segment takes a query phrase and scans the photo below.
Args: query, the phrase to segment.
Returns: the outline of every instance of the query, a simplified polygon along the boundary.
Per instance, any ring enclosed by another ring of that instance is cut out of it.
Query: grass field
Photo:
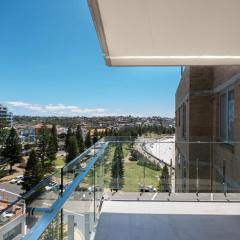
[[[158,187],[158,182],[159,182],[158,178],[160,173],[157,171],[150,169],[149,168],[137,165],[136,161],[132,162],[125,162],[124,165],[124,185],[122,190],[127,192],[138,192],[139,190],[139,186],[145,184],[145,186],[147,186],[151,185],[156,188]]]
[[[159,183],[159,178],[160,172],[158,171],[153,170],[146,167],[140,166],[137,163],[137,161],[124,161],[124,182],[123,186],[122,191],[135,192],[139,192],[140,188],[140,185],[146,184],[144,185],[147,186],[151,185],[156,188],[158,187]],[[105,159],[105,171],[104,182],[105,188],[109,188],[111,184],[111,164],[114,154],[115,146],[111,146],[108,151],[107,155]],[[125,159],[128,155],[130,150],[129,149],[129,144],[124,144],[122,145],[124,157]]]

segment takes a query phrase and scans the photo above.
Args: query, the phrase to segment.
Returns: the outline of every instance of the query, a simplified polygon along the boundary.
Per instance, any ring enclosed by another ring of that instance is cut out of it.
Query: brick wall
[[[219,140],[219,93],[230,84],[234,87],[235,95],[235,126],[234,130],[235,136],[235,141],[240,141],[240,66],[227,66],[207,67],[200,66],[196,67],[186,67],[178,88],[176,94],[176,113],[182,113],[181,105],[185,102],[187,107],[186,120],[186,137],[182,139],[182,123],[180,126],[176,124],[176,149],[182,153],[187,160],[187,176],[188,180],[193,182],[186,188],[190,191],[195,191],[196,167],[196,158],[200,163],[198,174],[200,181],[200,190],[205,191],[210,191],[211,189],[204,186],[207,182],[208,186],[213,182],[213,191],[222,190],[221,177],[219,177],[223,172],[223,166],[225,163],[227,180],[230,186],[238,182],[240,186],[240,144],[236,143],[231,145],[220,143],[214,143],[202,145],[198,144],[188,144],[187,141],[208,141],[210,142]],[[183,162],[181,162],[179,167],[176,167],[176,177],[182,177],[182,169]],[[187,144],[177,142],[185,140]]]

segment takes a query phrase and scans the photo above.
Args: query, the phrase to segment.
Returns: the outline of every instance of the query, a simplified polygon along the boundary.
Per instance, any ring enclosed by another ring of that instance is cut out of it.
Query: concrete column
[[[68,215],[68,240],[74,240],[74,216],[72,215]]]

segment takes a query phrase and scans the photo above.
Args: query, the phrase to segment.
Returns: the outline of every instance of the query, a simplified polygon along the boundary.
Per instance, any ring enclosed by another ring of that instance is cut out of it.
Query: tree
[[[129,160],[132,161],[138,161],[139,155],[137,150],[133,149],[132,149],[130,153],[130,155]]]
[[[170,181],[169,181],[170,179],[168,167],[165,165],[164,165],[160,179],[160,191],[165,192],[169,192],[170,190]]]
[[[55,124],[53,124],[51,132],[52,139],[54,143],[56,154],[58,151],[58,140],[57,129]]]
[[[29,158],[25,169],[24,176],[24,181],[22,184],[23,189],[27,191],[28,191],[38,183],[42,180],[44,175],[42,169],[42,165],[39,158],[38,157],[35,150],[31,150]]]
[[[84,152],[84,143],[82,133],[81,127],[79,124],[77,127],[76,136],[79,150],[79,154],[80,153]]]
[[[48,171],[46,172],[50,172],[49,173],[53,171],[54,171],[55,167],[55,163],[54,162],[56,159],[56,148],[55,141],[53,137],[54,136],[51,136],[48,143],[47,150],[46,154],[47,156]]]
[[[0,129],[3,129],[8,126],[6,119],[1,118],[0,121]]]
[[[111,176],[112,178],[112,184],[111,188],[114,189],[120,189],[123,187],[124,181],[124,174],[123,157],[123,153],[121,144],[118,144],[114,152],[114,156],[112,162]]]
[[[10,132],[6,140],[5,146],[3,151],[2,154],[6,159],[8,163],[10,166],[10,173],[12,170],[13,165],[21,161],[21,154],[22,146],[16,130],[13,128],[11,128]]]
[[[71,127],[69,127],[67,133],[65,141],[65,152],[68,148],[69,141],[71,137],[72,135],[73,137],[73,133]]]
[[[99,137],[99,139],[102,139],[104,137],[105,133],[104,131],[101,131]]]
[[[109,135],[108,130],[106,127],[104,134],[106,136],[108,136]]]
[[[142,126],[139,126],[137,130],[138,131],[138,135],[141,136],[142,136],[143,132]]]
[[[46,126],[43,126],[41,130],[41,136],[39,138],[37,146],[37,154],[40,159],[42,166],[43,173],[49,173],[50,171],[49,166],[48,153],[47,155],[49,141],[49,137],[48,128],[47,130]]]
[[[92,146],[91,135],[89,130],[87,134],[86,133],[85,142],[85,146],[86,148],[90,148]]]
[[[95,144],[98,140],[98,133],[96,128],[94,129],[93,140],[93,144]]]
[[[70,162],[71,161],[79,155],[78,145],[77,144],[77,140],[75,136],[72,136],[69,138],[68,147],[66,151],[67,153],[66,159],[66,163]]]

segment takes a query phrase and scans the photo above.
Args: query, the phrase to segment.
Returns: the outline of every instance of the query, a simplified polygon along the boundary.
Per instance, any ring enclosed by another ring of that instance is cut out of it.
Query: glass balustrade
[[[23,219],[25,240],[37,236],[41,239],[81,239],[88,240],[94,235],[96,226],[100,217],[102,202],[107,201],[123,200],[133,201],[240,201],[240,180],[238,168],[238,161],[240,161],[240,142],[227,142],[175,141],[174,137],[163,136],[161,139],[120,137],[107,137],[102,139],[96,144],[65,166],[43,180],[31,190],[15,200],[11,199],[6,193],[1,198],[1,219],[0,231],[9,223],[21,215]],[[14,212],[18,215],[9,216]]]

